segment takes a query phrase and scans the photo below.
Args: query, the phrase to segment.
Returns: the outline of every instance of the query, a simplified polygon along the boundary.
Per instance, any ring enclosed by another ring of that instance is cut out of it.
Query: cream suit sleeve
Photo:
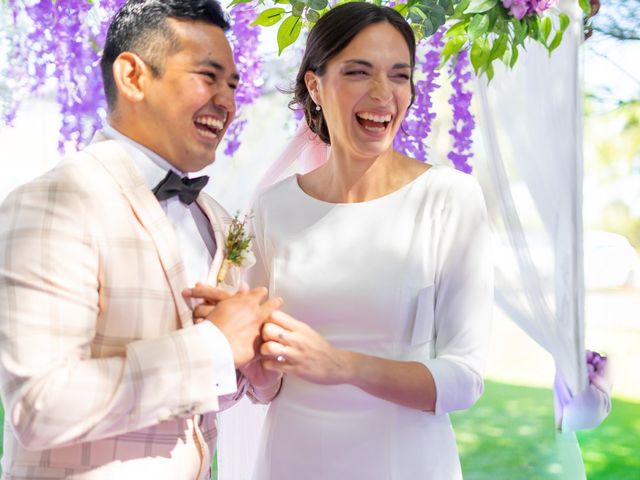
[[[153,335],[155,318],[144,318],[145,310],[159,290],[141,288],[130,292],[130,317],[118,320],[131,327],[132,335],[119,355],[96,358],[93,351],[98,340],[105,346],[109,339],[97,339],[96,325],[100,314],[113,307],[112,292],[103,292],[103,264],[111,259],[101,256],[100,219],[116,206],[96,197],[90,188],[100,188],[100,179],[91,187],[83,187],[82,169],[73,165],[60,168],[12,193],[0,208],[0,386],[6,417],[18,440],[28,449],[44,449],[104,438],[150,426],[174,417],[188,416],[218,409],[212,357],[209,347],[194,327]],[[134,244],[123,229],[121,249]],[[136,220],[121,218],[123,226]],[[175,306],[167,313],[175,318]],[[149,278],[149,285],[161,280]],[[113,265],[125,270],[129,265]],[[128,292],[119,292],[121,299]]]

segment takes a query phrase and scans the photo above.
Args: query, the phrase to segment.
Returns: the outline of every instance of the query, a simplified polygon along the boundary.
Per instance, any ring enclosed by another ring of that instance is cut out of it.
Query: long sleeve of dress
[[[469,176],[463,182],[458,182],[449,190],[442,219],[443,231],[436,251],[435,302],[434,312],[435,326],[435,348],[434,357],[423,362],[431,372],[435,381],[437,394],[435,415],[470,408],[483,392],[483,381],[482,377],[488,345],[493,302],[493,268],[487,212],[481,190],[475,179]]]

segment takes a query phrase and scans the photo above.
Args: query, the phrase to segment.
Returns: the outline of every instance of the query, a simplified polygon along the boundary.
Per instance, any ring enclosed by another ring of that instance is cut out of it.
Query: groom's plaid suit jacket
[[[221,407],[215,392],[214,355],[192,324],[192,312],[180,293],[188,285],[171,224],[122,147],[100,135],[88,148],[70,157],[53,170],[11,193],[0,208],[0,389],[5,410],[3,473],[5,479],[59,478],[98,479],[206,479],[216,437],[215,412]],[[218,247],[224,245],[226,211],[203,193],[197,201],[212,223]],[[222,261],[222,248],[218,248],[211,269],[216,273]]]

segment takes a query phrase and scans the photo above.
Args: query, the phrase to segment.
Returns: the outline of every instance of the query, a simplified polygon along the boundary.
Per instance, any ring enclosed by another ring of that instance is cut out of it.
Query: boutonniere
[[[240,270],[247,263],[253,264],[254,260],[251,250],[251,242],[254,236],[247,232],[247,224],[251,217],[251,214],[244,215],[241,221],[239,211],[231,220],[225,242],[225,253],[223,261],[217,276],[216,285],[218,286],[223,283],[227,274],[232,267],[236,267]]]

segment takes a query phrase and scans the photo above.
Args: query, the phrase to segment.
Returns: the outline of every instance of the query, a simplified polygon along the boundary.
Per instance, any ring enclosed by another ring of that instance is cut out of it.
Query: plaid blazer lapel
[[[192,312],[190,307],[182,296],[182,291],[188,287],[184,264],[180,255],[176,237],[172,226],[153,193],[145,184],[141,176],[133,163],[128,157],[127,152],[114,141],[109,140],[98,132],[91,144],[85,151],[95,157],[120,186],[124,195],[138,219],[150,235],[158,254],[163,269],[166,275],[173,297],[182,327],[193,325]]]
[[[215,285],[218,272],[220,269],[225,256],[226,248],[225,242],[226,238],[225,220],[223,217],[223,212],[219,212],[212,208],[207,199],[209,198],[206,194],[201,193],[196,200],[196,202],[208,219],[214,234],[216,245],[216,251],[211,263],[207,277],[207,284]]]

